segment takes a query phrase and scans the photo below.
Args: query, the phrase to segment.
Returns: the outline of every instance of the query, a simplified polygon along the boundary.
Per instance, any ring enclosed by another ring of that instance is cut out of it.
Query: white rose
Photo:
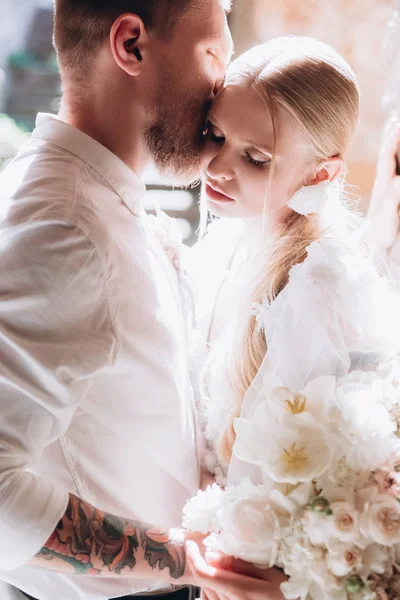
[[[354,506],[349,503],[340,501],[330,504],[329,507],[333,514],[331,515],[310,510],[306,511],[303,521],[305,530],[312,544],[319,546],[327,546],[332,542],[345,542],[355,544],[359,538],[359,516]]]
[[[263,499],[240,499],[231,503],[220,510],[219,519],[221,526],[221,533],[211,535],[206,541],[207,546],[214,550],[218,550],[230,555],[263,567],[273,566],[276,562],[277,558],[280,523],[275,513],[269,504]]]
[[[383,545],[390,546],[400,542],[400,504],[397,499],[389,495],[378,495],[374,502],[365,506],[361,521],[362,525],[362,532],[365,537]]]
[[[341,578],[348,576],[359,571],[362,566],[362,554],[361,550],[351,545],[339,545],[329,549],[326,559],[327,567],[329,571],[334,577]]]
[[[330,505],[333,514],[330,520],[331,533],[331,537],[335,538],[343,542],[349,542],[353,543],[359,538],[359,515],[355,507],[346,502],[335,502]]]

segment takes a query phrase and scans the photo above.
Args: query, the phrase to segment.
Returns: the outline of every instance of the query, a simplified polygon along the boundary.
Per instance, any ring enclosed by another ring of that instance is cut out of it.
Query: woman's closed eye
[[[270,164],[271,160],[265,156],[265,160],[258,157],[258,155],[256,159],[249,151],[246,151],[244,155],[247,162],[259,168],[265,168]]]
[[[207,128],[207,133],[211,140],[215,142],[215,143],[222,144],[225,142],[225,137],[221,131],[210,121],[208,121]]]

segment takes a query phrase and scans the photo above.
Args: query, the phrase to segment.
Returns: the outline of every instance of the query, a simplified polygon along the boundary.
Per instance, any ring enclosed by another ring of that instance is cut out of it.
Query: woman
[[[346,205],[342,177],[345,171],[345,160],[357,125],[359,113],[359,89],[354,75],[347,63],[330,47],[313,39],[289,37],[277,39],[249,51],[231,65],[224,88],[211,109],[206,133],[207,141],[203,164],[202,210],[204,231],[208,213],[220,217],[192,252],[190,269],[198,284],[199,316],[208,350],[202,381],[202,399],[205,404],[205,428],[209,452],[205,460],[207,468],[223,483],[230,467],[230,482],[235,482],[242,474],[251,475],[255,483],[261,477],[256,468],[242,463],[235,453],[235,419],[253,411],[263,387],[263,373],[272,371],[285,387],[300,391],[310,380],[323,375],[343,376],[353,368],[372,369],[398,350],[400,339],[395,313],[398,299],[387,283],[378,276],[362,240],[359,220]]]

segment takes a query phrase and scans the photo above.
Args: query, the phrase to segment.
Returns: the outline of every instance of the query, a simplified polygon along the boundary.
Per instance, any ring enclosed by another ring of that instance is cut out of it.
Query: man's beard
[[[162,175],[177,184],[184,185],[192,184],[199,179],[200,171],[200,161],[205,142],[203,132],[205,127],[209,103],[206,99],[201,104],[201,90],[197,96],[192,91],[192,96],[188,96],[183,100],[179,98],[181,92],[173,93],[169,90],[163,90],[164,93],[159,95],[158,108],[158,113],[152,125],[145,130],[146,142],[156,166]]]

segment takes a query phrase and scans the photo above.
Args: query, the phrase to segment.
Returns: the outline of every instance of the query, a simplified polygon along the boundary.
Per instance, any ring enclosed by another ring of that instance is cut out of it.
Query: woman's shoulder
[[[336,329],[335,334],[340,330],[343,337],[352,350],[369,349],[400,348],[400,330],[397,317],[400,306],[400,297],[391,285],[387,278],[379,274],[372,257],[365,245],[356,242],[345,245],[335,240],[323,239],[310,244],[307,250],[307,256],[303,263],[293,266],[290,272],[288,284],[276,301],[276,305],[273,312],[282,318],[282,312],[286,310],[292,314],[294,322],[306,312],[312,316],[316,328]]]

